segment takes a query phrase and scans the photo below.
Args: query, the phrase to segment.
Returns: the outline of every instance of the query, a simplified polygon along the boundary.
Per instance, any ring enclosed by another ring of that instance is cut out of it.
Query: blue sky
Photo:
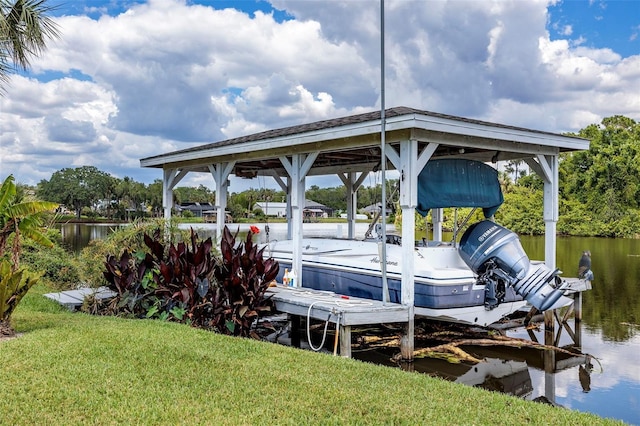
[[[322,1],[278,0],[265,1],[105,0],[66,0],[54,14],[63,38],[51,43],[45,55],[33,61],[31,72],[14,75],[0,104],[0,179],[11,173],[20,182],[35,184],[61,168],[91,165],[120,178],[127,176],[147,184],[161,177],[160,171],[139,168],[141,158],[266,130],[375,110],[380,106],[379,2],[374,0]],[[575,132],[606,117],[620,114],[640,121],[640,1],[562,1],[386,0],[386,106],[403,106],[553,132]],[[182,185],[213,185],[211,175],[189,174]],[[308,185],[337,186],[341,182],[335,177],[309,179]],[[265,184],[232,179],[231,192]]]
[[[558,3],[557,5],[549,7],[550,19],[548,27],[552,40],[570,37],[574,39],[584,39],[584,45],[593,48],[609,48],[625,57],[640,54],[640,1],[633,0],[598,1],[572,0]]]
[[[115,16],[127,11],[133,5],[146,3],[146,0],[71,0],[71,1],[60,3],[51,3],[59,5],[53,15],[57,16],[68,15],[86,15],[94,19],[98,19],[103,15]],[[257,11],[261,11],[265,13],[273,13],[277,21],[281,22],[291,18],[286,12],[275,8],[270,2],[263,0],[186,0],[184,3],[194,5],[201,5],[218,9],[230,8],[240,10],[252,15]]]

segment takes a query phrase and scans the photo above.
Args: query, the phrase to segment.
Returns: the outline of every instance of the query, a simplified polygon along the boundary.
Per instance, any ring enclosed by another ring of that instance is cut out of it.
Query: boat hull
[[[445,244],[431,247],[416,247],[414,254],[414,305],[416,314],[449,321],[487,325],[523,306],[525,302],[511,288],[507,288],[505,300],[496,310],[485,311],[485,286],[476,283],[476,276],[461,259],[455,246]],[[382,277],[378,243],[370,241],[359,241],[324,239],[304,239],[302,246],[302,276],[300,282],[304,288],[333,292],[346,296],[377,300],[383,300]],[[402,250],[400,246],[388,244],[386,248],[387,264],[388,302],[401,303]],[[285,269],[292,270],[292,241],[279,241],[270,244],[266,253],[280,262],[279,282],[283,277]]]

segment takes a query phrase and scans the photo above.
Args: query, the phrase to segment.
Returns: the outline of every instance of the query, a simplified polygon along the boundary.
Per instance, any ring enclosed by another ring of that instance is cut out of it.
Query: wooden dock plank
[[[296,336],[299,348],[300,318],[305,317],[336,323],[339,327],[340,356],[351,357],[351,326],[397,322],[408,322],[409,308],[402,305],[367,299],[343,296],[335,293],[308,289],[277,286],[269,288],[266,296],[271,296],[277,311],[289,314],[291,318],[292,345]]]
[[[376,324],[388,322],[408,322],[408,308],[398,304],[360,298],[350,297],[346,298],[333,292],[325,292],[302,288],[295,288],[278,286],[269,288],[267,295],[271,295],[277,311],[295,315],[305,316],[309,315],[312,319],[327,320],[335,323],[339,321],[339,325],[357,325]]]

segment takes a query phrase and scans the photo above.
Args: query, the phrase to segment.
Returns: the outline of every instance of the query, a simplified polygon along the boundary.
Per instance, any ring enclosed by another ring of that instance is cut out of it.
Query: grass
[[[18,339],[0,342],[0,424],[215,424],[219,425],[324,424],[488,424],[533,424],[594,425],[617,424],[592,415],[548,406],[400,370],[268,343],[219,335],[178,324],[146,320],[131,320],[69,313],[40,295],[50,290],[38,285],[23,301],[14,315],[15,326],[22,334]]]

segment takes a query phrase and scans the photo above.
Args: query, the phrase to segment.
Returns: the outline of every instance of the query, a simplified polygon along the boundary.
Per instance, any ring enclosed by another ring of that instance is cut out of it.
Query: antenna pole
[[[385,29],[384,6],[384,0],[380,0],[381,42],[381,56],[381,85],[380,98],[381,112],[380,116],[381,124],[381,171],[382,179],[381,197],[382,201],[381,210],[381,219],[382,223],[381,230],[381,258],[382,292],[383,302],[389,302],[389,293],[387,277],[386,246],[386,139],[385,96]]]

